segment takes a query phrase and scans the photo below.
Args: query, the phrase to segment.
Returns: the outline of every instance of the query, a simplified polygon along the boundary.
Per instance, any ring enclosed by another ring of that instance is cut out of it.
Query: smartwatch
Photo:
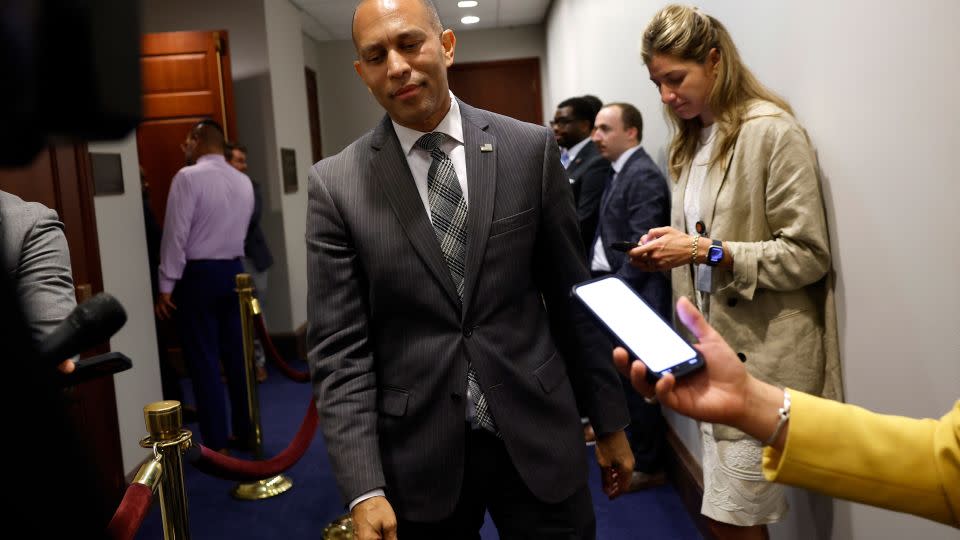
[[[706,264],[710,266],[716,266],[720,263],[724,256],[724,251],[721,240],[713,239],[711,245],[708,249],[706,260]]]

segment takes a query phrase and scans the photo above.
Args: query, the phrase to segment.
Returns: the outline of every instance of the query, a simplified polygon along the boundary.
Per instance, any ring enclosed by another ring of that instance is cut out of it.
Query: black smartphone
[[[679,377],[701,368],[704,364],[702,356],[685,340],[621,278],[610,275],[591,280],[574,286],[573,295],[583,303],[605,329],[628,350],[632,357],[640,359],[647,367],[648,379],[653,380],[659,379],[664,373],[671,373]]]
[[[609,245],[610,249],[611,249],[623,252],[628,252],[633,249],[640,246],[640,244],[636,242],[622,241],[617,241],[613,242]]]
[[[74,371],[69,374],[63,374],[61,380],[62,386],[70,386],[84,382],[92,379],[114,374],[124,371],[132,367],[132,361],[124,354],[117,352],[110,352],[103,354],[81,359],[76,362]]]

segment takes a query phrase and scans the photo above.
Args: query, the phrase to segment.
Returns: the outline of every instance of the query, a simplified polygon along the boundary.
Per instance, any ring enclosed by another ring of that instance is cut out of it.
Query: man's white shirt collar
[[[462,118],[458,102],[452,92],[450,92],[451,104],[448,112],[433,131],[444,133],[456,141],[460,144],[464,143]],[[416,142],[426,133],[402,126],[395,121],[392,120],[393,125],[402,149],[405,155],[409,155]]]
[[[634,153],[641,148],[642,145],[639,144],[623,152],[619,158],[612,163],[612,167],[615,173],[619,173],[625,164]]]
[[[570,163],[572,164],[578,154],[590,141],[590,137],[585,137],[585,138],[567,150],[568,154]]]

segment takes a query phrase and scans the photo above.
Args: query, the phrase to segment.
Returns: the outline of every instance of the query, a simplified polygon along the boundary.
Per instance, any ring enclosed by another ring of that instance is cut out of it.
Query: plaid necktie
[[[433,227],[461,302],[463,295],[467,232],[467,205],[451,159],[439,147],[446,137],[445,133],[433,132],[422,136],[417,142],[417,146],[429,152],[432,159],[428,172],[428,199]],[[483,429],[498,434],[498,430],[491,414],[485,397],[479,385],[476,372],[468,362],[467,385],[468,402],[473,406],[473,416],[468,409],[468,417]]]

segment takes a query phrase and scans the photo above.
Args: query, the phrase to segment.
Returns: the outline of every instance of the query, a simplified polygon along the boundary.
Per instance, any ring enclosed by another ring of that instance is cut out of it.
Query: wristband
[[[790,414],[791,402],[789,391],[784,388],[784,398],[782,407],[778,409],[778,422],[772,435],[764,442],[764,446],[770,446],[775,442],[783,427],[789,419]]]
[[[698,253],[700,234],[696,234],[693,238],[692,247],[692,257],[691,264],[696,265],[696,260]]]

